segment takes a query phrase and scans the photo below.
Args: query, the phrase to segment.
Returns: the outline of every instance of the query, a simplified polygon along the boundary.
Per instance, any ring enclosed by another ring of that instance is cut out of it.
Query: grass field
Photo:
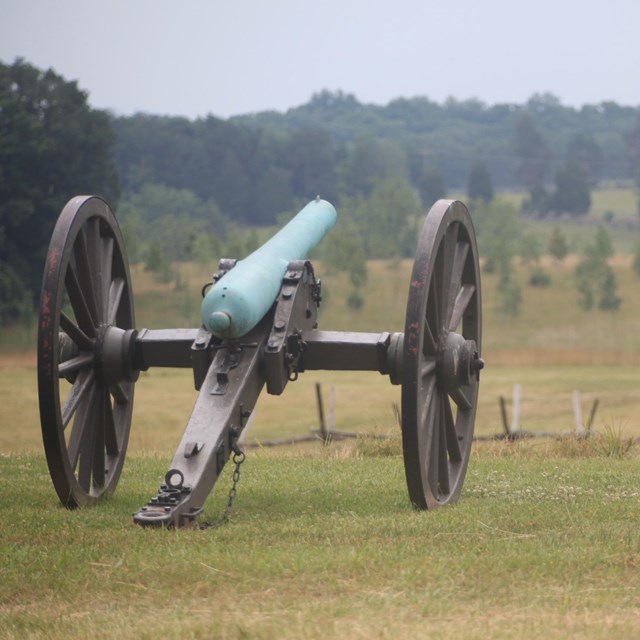
[[[146,501],[165,463],[153,455],[132,455],[115,496],[96,508],[70,513],[56,505],[41,455],[0,456],[2,519],[0,523],[0,638],[83,638],[106,633],[117,638],[489,638],[636,638],[640,632],[640,468],[634,451],[621,459],[609,457],[591,443],[481,444],[474,451],[463,496],[455,506],[434,512],[415,512],[407,502],[398,442],[381,456],[366,441],[344,445],[252,453],[242,469],[239,495],[231,523],[219,529],[168,531],[138,529],[130,523],[130,513]],[[214,518],[221,512],[230,480],[226,472],[206,506],[205,518]]]
[[[519,638],[640,638],[640,451],[631,438],[640,436],[640,351],[638,278],[632,273],[630,254],[618,254],[613,263],[623,304],[617,313],[579,310],[573,283],[574,255],[561,262],[542,259],[553,283],[543,290],[526,286],[528,267],[520,264],[515,272],[525,294],[520,316],[506,319],[500,311],[494,276],[483,277],[484,324],[483,355],[488,365],[482,374],[476,433],[486,437],[502,432],[498,399],[510,401],[515,383],[522,386],[521,429],[562,434],[573,430],[572,394],[579,389],[585,419],[594,400],[600,401],[592,439],[570,437],[475,443],[462,496],[454,507],[418,514],[409,506],[393,404],[399,402],[399,390],[378,374],[307,372],[280,397],[262,396],[244,438],[248,443],[307,434],[317,426],[315,382],[321,382],[327,408],[332,400],[335,429],[360,432],[360,438],[325,446],[319,442],[276,449],[251,448],[243,468],[232,522],[215,530],[146,531],[131,524],[131,514],[154,494],[176,448],[196,397],[190,371],[155,369],[142,374],[138,383],[129,452],[118,491],[98,507],[70,513],[58,505],[43,457],[38,418],[33,328],[15,328],[0,337],[0,638],[81,638],[105,634],[120,638]],[[344,303],[350,289],[346,278],[315,265],[328,294],[321,309],[320,328],[368,331],[402,331],[411,262],[370,262],[364,309],[353,312]],[[180,283],[159,284],[137,266],[133,272],[138,327],[197,326],[200,287],[209,275],[195,265],[180,265]],[[590,235],[606,209],[614,210],[618,219],[633,218],[633,203],[614,191],[594,208],[593,219],[573,236],[574,246]],[[231,482],[228,467],[205,506],[206,520],[221,514]],[[615,232],[618,247],[630,246],[635,237],[620,225]]]

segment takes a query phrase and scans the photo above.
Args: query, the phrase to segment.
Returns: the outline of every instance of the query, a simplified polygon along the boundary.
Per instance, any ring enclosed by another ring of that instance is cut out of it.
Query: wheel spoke
[[[100,274],[101,282],[101,293],[102,317],[108,319],[112,271],[114,248],[114,241],[112,237],[106,236],[101,238],[100,246],[101,248],[100,260],[101,264]]]
[[[427,444],[427,451],[426,460],[428,460],[427,476],[427,480],[433,494],[437,497],[439,480],[440,452],[440,403],[437,391],[427,411],[426,417],[428,424],[423,427],[430,436],[430,440]]]
[[[450,331],[455,331],[459,325],[466,310],[474,294],[476,289],[473,284],[464,284],[459,290],[453,306],[451,317],[448,327]]]
[[[79,348],[80,350],[89,351],[93,349],[93,341],[63,312],[60,313],[60,325],[63,330]]]
[[[85,225],[84,230],[86,234],[87,246],[91,267],[89,273],[92,278],[96,304],[100,320],[104,320],[102,300],[102,293],[103,289],[102,285],[103,253],[103,246],[101,234],[101,224],[99,218],[90,218]]]
[[[77,276],[73,269],[70,265],[65,274],[65,284],[68,296],[76,318],[78,325],[84,333],[91,337],[95,337],[95,328],[97,324],[90,310]]]
[[[106,452],[108,456],[117,456],[119,453],[119,447],[113,409],[109,395],[107,394],[105,401],[104,430]]]
[[[446,440],[448,453],[450,462],[455,463],[462,461],[462,456],[454,419],[450,403],[448,397],[443,395],[444,415],[444,420],[446,432]]]
[[[424,361],[422,366],[421,375],[423,379],[435,372],[436,366],[435,359],[429,359]]]
[[[75,469],[78,463],[78,459],[82,450],[86,450],[85,445],[86,433],[91,430],[91,421],[92,409],[95,401],[96,385],[95,381],[88,387],[87,393],[84,393],[78,405],[68,445],[68,455],[71,468]]]
[[[427,322],[430,326],[435,338],[437,340],[443,328],[442,321],[442,311],[444,304],[444,293],[443,288],[444,267],[443,263],[444,259],[443,250],[439,250],[437,254],[430,284],[429,289],[429,296],[426,313]]]
[[[96,283],[95,274],[96,270],[95,259],[95,244],[89,243],[85,235],[85,229],[82,229],[78,234],[76,242],[74,245],[74,254],[76,265],[78,279],[83,292],[86,303],[94,323],[97,327],[101,318],[97,304],[96,291]],[[86,226],[89,227],[91,221],[89,221]],[[91,234],[87,235],[91,238]]]
[[[440,251],[442,255],[441,265],[441,271],[438,278],[438,288],[440,304],[439,313],[440,326],[443,328],[447,326],[447,320],[450,308],[450,294],[455,267],[455,261],[458,244],[459,224],[454,222],[447,228],[443,238]]]
[[[83,490],[88,493],[91,487],[91,479],[93,472],[96,456],[96,444],[105,436],[102,435],[102,414],[103,405],[102,401],[103,387],[100,383],[93,386],[95,390],[87,417],[87,425],[84,427],[80,447],[80,457],[78,469],[78,481]]]
[[[125,286],[125,281],[121,278],[116,278],[110,285],[107,318],[107,325],[115,325],[117,316]]]
[[[461,388],[457,388],[449,392],[450,397],[454,400],[459,410],[467,411],[472,408],[472,403],[465,392]]]
[[[439,299],[437,279],[433,272],[429,287],[424,324],[424,343],[423,352],[427,355],[435,355],[437,351],[437,342],[442,330],[439,319],[439,313],[440,303]]]
[[[93,385],[95,374],[93,369],[85,369],[79,373],[65,401],[61,411],[62,417],[62,423],[63,429],[66,429],[80,402],[86,395]]]
[[[121,404],[126,404],[129,400],[129,396],[122,384],[118,383],[110,386],[110,392],[114,399],[116,403]]]
[[[72,373],[90,365],[94,362],[95,357],[93,353],[83,353],[60,364],[58,368],[59,378]]]
[[[439,394],[440,400],[438,423],[435,427],[438,431],[438,480],[439,492],[445,496],[450,493],[449,464],[447,446],[447,432],[446,415],[444,403],[449,402],[446,398],[446,394]]]
[[[435,356],[437,351],[437,344],[429,325],[428,319],[429,313],[427,309],[427,317],[424,322],[423,343],[423,355],[428,356]]]
[[[465,242],[457,242],[455,251],[449,283],[449,287],[447,301],[446,326],[451,330],[455,330],[457,323],[451,328],[455,306],[460,290],[465,263],[469,252],[469,244]]]

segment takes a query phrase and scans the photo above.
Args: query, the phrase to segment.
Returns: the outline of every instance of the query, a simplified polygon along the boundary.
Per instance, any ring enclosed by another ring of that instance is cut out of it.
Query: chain
[[[234,451],[232,459],[235,466],[232,476],[232,485],[228,497],[227,504],[221,516],[218,520],[211,522],[205,522],[199,525],[198,529],[204,529],[217,528],[229,522],[234,502],[237,496],[237,486],[240,479],[240,467],[246,458],[245,453],[237,447],[234,447]]]

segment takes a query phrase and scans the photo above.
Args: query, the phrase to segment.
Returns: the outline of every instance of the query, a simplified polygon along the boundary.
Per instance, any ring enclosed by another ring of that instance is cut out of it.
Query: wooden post
[[[318,411],[320,430],[323,440],[325,443],[328,441],[328,437],[326,427],[324,413],[321,385],[320,383],[316,382],[315,385],[317,401]]]
[[[581,410],[580,393],[577,389],[573,391],[572,398],[574,418],[575,432],[580,433],[583,429]]]
[[[506,436],[509,436],[510,432],[507,413],[506,404],[505,398],[503,396],[499,396],[499,401],[500,405],[503,428]]]
[[[593,403],[589,418],[587,425],[587,430],[590,432],[592,428],[595,416],[599,404],[599,400],[600,399],[596,398]]]

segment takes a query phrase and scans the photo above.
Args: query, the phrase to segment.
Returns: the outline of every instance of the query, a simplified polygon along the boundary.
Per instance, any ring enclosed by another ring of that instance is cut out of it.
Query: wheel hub
[[[135,343],[138,331],[132,329],[124,330],[115,326],[100,326],[97,333],[95,359],[97,376],[108,386],[122,382],[135,382],[139,376],[139,372],[133,367]]]
[[[438,378],[444,390],[449,391],[471,384],[474,378],[479,381],[479,373],[485,363],[479,356],[475,340],[467,340],[460,334],[453,332],[448,332],[440,342],[437,357]]]

